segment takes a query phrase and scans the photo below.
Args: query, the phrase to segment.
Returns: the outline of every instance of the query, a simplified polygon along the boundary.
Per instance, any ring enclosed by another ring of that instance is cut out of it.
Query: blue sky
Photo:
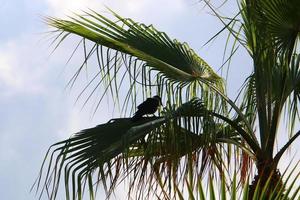
[[[0,0],[0,107],[0,189],[1,199],[27,200],[36,199],[33,193],[28,192],[36,177],[44,155],[48,147],[57,141],[67,138],[73,133],[85,128],[91,127],[104,122],[117,115],[112,113],[112,106],[103,106],[99,112],[92,118],[89,108],[81,110],[81,105],[74,104],[76,95],[81,89],[75,88],[71,91],[64,89],[75,68],[79,65],[80,58],[74,59],[68,66],[64,65],[74,48],[74,40],[69,41],[51,55],[50,43],[45,33],[49,29],[42,21],[42,16],[49,16],[64,17],[69,14],[90,8],[105,14],[105,5],[125,17],[129,17],[146,24],[154,24],[158,29],[166,32],[173,38],[188,42],[192,48],[213,67],[217,69],[221,66],[226,33],[206,47],[201,48],[204,43],[221,28],[221,23],[198,4],[196,0],[166,0],[162,1],[154,0],[44,0]],[[228,83],[229,94],[233,97],[236,93],[243,80],[249,73],[251,69],[251,61],[245,52],[241,51],[236,56],[230,70],[230,79]],[[232,14],[235,8],[229,6],[224,8],[225,13]],[[292,149],[291,156],[299,149],[299,140],[296,148]],[[229,4],[235,4],[235,1],[229,1]]]

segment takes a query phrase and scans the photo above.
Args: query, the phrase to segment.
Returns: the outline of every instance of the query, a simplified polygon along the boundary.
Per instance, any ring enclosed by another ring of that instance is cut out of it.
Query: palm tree
[[[242,0],[239,5],[239,13],[233,18],[222,18],[210,3],[206,2],[224,26],[237,43],[245,48],[253,60],[253,70],[251,75],[247,78],[237,99],[233,101],[226,94],[224,80],[200,57],[186,44],[170,39],[165,33],[157,31],[153,26],[147,26],[122,17],[112,11],[113,20],[91,10],[66,20],[48,17],[47,22],[57,33],[58,46],[68,35],[79,35],[82,39],[86,59],[68,83],[73,86],[88,60],[95,58],[98,70],[79,96],[91,89],[85,104],[90,100],[100,86],[104,86],[103,95],[111,93],[116,103],[123,102],[122,109],[125,113],[133,113],[139,100],[138,95],[142,93],[143,98],[157,94],[161,96],[166,105],[159,117],[150,117],[133,123],[129,118],[117,118],[93,128],[84,130],[65,140],[52,145],[47,154],[41,170],[41,175],[37,181],[37,187],[48,191],[51,199],[55,199],[61,177],[64,176],[67,198],[81,198],[84,186],[88,187],[92,200],[94,196],[94,179],[98,185],[101,181],[109,195],[120,180],[129,176],[129,194],[138,188],[137,199],[148,198],[152,191],[161,198],[174,198],[187,188],[190,193],[197,189],[205,171],[210,168],[209,178],[214,177],[218,174],[224,179],[227,173],[241,165],[241,170],[235,171],[243,184],[251,171],[251,162],[255,163],[255,175],[248,195],[263,192],[270,199],[285,188],[281,174],[278,170],[278,163],[283,154],[292,144],[300,134],[294,131],[295,124],[299,122],[298,108],[300,97],[300,56],[297,44],[300,34],[300,0]],[[286,115],[289,127],[285,134],[289,134],[289,140],[277,152],[274,146],[279,132],[278,128],[282,117]],[[127,86],[127,94],[122,102],[120,93]],[[42,174],[48,157],[49,164],[44,175]],[[89,50],[85,41],[90,41],[92,46]],[[102,98],[94,109],[97,110]]]

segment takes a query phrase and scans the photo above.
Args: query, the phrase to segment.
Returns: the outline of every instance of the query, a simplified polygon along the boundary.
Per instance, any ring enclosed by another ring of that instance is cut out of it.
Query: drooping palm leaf
[[[150,130],[145,133],[140,131],[139,134],[131,135],[130,128],[138,128],[140,123],[144,124],[152,120],[151,126],[154,128],[163,122],[157,118],[158,125],[152,125],[156,118],[145,119],[138,123],[133,123],[130,118],[122,118],[120,119],[110,120],[108,123],[100,125],[94,128],[87,129],[75,134],[73,137],[64,141],[54,144],[50,149],[54,148],[49,158],[49,167],[45,176],[45,180],[41,194],[43,193],[45,189],[49,190],[51,194],[50,198],[55,200],[62,173],[64,173],[64,178],[66,190],[66,196],[69,200],[69,183],[71,180],[72,198],[75,199],[77,195],[79,199],[81,198],[83,189],[84,188],[83,183],[85,181],[98,169],[99,179],[102,179],[105,187],[107,176],[111,176],[111,169],[110,165],[113,165],[112,160],[120,154],[131,144],[144,137]],[[39,187],[41,179],[40,177],[36,187]],[[108,171],[103,172],[107,166]],[[111,183],[113,186],[114,182]]]
[[[220,93],[225,94],[224,84],[222,78],[218,76],[208,64],[201,58],[185,43],[181,43],[176,40],[170,39],[166,34],[155,29],[152,25],[147,26],[122,17],[112,12],[114,19],[109,19],[102,15],[91,10],[83,15],[78,15],[67,20],[52,18],[47,18],[47,23],[59,32],[58,46],[68,35],[72,34],[80,36],[96,44],[88,51],[84,45],[86,56],[84,64],[91,58],[93,54],[97,55],[98,65],[105,72],[98,72],[84,90],[91,86],[91,82],[97,81],[97,77],[101,76],[106,80],[107,88],[106,92],[110,91],[117,95],[124,80],[129,80],[129,89],[127,88],[128,93],[125,102],[132,97],[132,99],[136,99],[136,84],[139,83],[143,85],[143,93],[151,93],[152,87],[145,86],[157,85],[156,89],[163,97],[175,92],[177,95],[170,95],[177,98],[167,98],[170,103],[182,103],[182,92],[186,92],[187,101],[193,97],[201,95],[203,99],[215,99],[211,105],[214,108],[219,109],[220,103],[219,96],[212,91],[216,90]],[[70,82],[74,83],[83,68],[83,64],[77,71]],[[93,94],[99,85],[94,88],[88,98]],[[103,50],[101,46],[107,47],[108,51]],[[125,67],[120,70],[120,65]],[[157,73],[151,73],[154,69]],[[122,79],[117,81],[124,74]],[[157,83],[153,84],[153,79]],[[164,89],[167,93],[162,92]],[[141,75],[141,80],[138,79]],[[213,86],[213,90],[210,86]]]
[[[174,81],[192,81],[196,79],[202,79],[215,84],[220,84],[218,89],[223,90],[220,77],[214,73],[210,66],[203,60],[185,43],[180,43],[176,40],[171,40],[165,33],[157,31],[153,26],[145,26],[147,25],[137,23],[129,19],[122,18],[115,13],[113,13],[115,18],[123,24],[120,25],[95,12],[91,12],[77,18],[71,18],[71,21],[49,18],[48,24],[64,32],[77,34],[96,43],[134,56],[146,62],[150,66],[155,68],[162,72],[166,76]]]
[[[221,157],[222,142],[239,144],[241,140],[237,130],[229,124],[226,126],[216,124],[214,117],[213,112],[207,110],[198,98],[193,100],[184,104],[176,110],[167,112],[165,117],[156,117],[144,118],[140,121],[136,122],[132,122],[130,118],[123,118],[111,120],[108,123],[100,125],[94,128],[84,130],[76,134],[69,139],[53,145],[53,149],[51,154],[47,155],[49,164],[42,183],[42,173],[37,183],[37,188],[42,187],[41,196],[46,189],[51,195],[50,199],[55,199],[62,177],[65,183],[66,197],[74,199],[77,197],[81,199],[85,186],[84,182],[89,182],[89,191],[93,193],[94,182],[99,183],[101,180],[109,195],[112,192],[118,180],[122,177],[127,176],[129,171],[137,171],[138,176],[133,180],[131,184],[138,183],[137,185],[144,183],[147,189],[152,184],[157,184],[157,179],[153,179],[149,183],[145,183],[147,169],[151,166],[152,177],[162,177],[167,180],[176,175],[178,170],[190,171],[189,173],[202,173],[206,169],[207,165],[216,166],[220,170],[225,166],[224,161]],[[203,153],[203,160],[191,160],[191,155]],[[177,183],[184,180],[183,175],[176,179],[171,179]],[[185,155],[185,161],[183,166],[181,160]],[[161,187],[167,187],[165,182]],[[185,118],[192,115],[192,119]],[[191,171],[195,167],[195,172]],[[167,164],[169,168],[165,167]]]

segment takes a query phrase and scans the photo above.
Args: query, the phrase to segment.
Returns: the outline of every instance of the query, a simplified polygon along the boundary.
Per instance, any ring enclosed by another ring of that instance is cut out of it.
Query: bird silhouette
[[[148,98],[142,103],[137,107],[138,109],[134,115],[131,119],[134,123],[135,122],[139,120],[142,119],[143,115],[150,114],[154,114],[160,105],[162,105],[161,98],[161,97],[157,95],[150,98]]]

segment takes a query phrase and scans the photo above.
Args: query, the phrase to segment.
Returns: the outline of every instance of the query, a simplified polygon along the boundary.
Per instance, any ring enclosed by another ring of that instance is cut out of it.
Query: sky
[[[106,6],[125,17],[129,17],[137,21],[147,24],[152,24],[158,29],[167,33],[172,38],[187,42],[202,58],[216,70],[222,65],[223,50],[227,35],[223,34],[207,46],[202,47],[205,42],[222,28],[222,24],[195,0],[88,0],[0,0],[0,24],[1,28],[0,35],[0,189],[1,199],[27,200],[36,199],[35,194],[28,192],[36,177],[46,151],[51,144],[69,137],[74,132],[106,122],[113,117],[117,117],[116,113],[112,112],[113,106],[102,106],[93,118],[88,108],[81,109],[81,105],[75,103],[76,95],[80,93],[80,88],[75,88],[71,90],[65,89],[67,83],[82,58],[75,58],[67,66],[66,63],[73,50],[75,45],[73,40],[67,42],[59,48],[52,54],[53,47],[47,33],[49,29],[41,19],[45,16],[62,17],[91,8],[103,14],[107,13]],[[237,52],[229,72],[228,91],[230,96],[234,98],[243,80],[251,72],[251,62],[249,56],[242,50]],[[236,1],[230,1],[223,9],[226,14],[233,15],[236,8],[231,6]],[[290,157],[300,150],[298,141],[290,153]],[[283,160],[282,167],[287,163]]]

